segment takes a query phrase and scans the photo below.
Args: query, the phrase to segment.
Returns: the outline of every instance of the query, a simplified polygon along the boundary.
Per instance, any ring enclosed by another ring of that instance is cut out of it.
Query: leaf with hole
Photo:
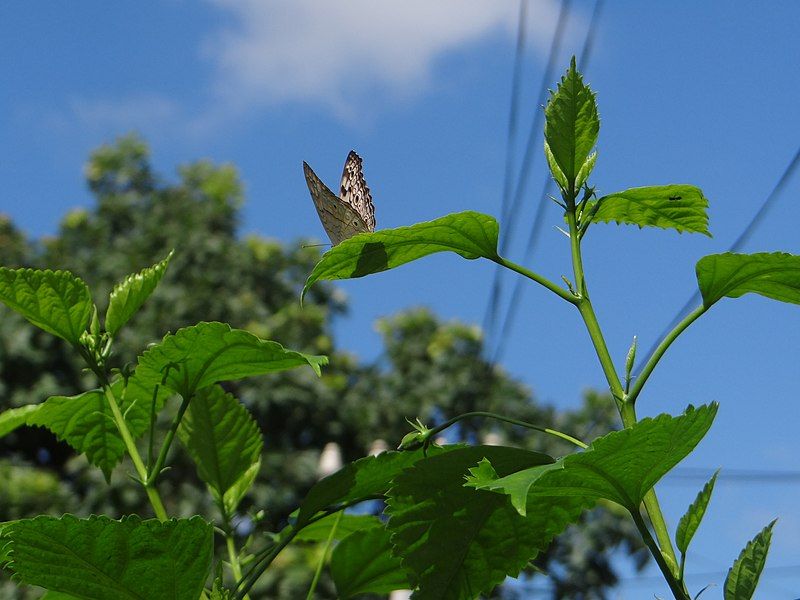
[[[750,600],[755,592],[761,574],[765,565],[771,541],[772,530],[776,521],[772,521],[745,546],[729,571],[724,586],[724,600]]]
[[[306,281],[302,295],[317,281],[356,278],[388,270],[437,252],[452,251],[467,259],[486,258],[493,260],[497,257],[497,249],[499,226],[493,217],[472,211],[466,211],[449,215],[430,221],[408,226],[357,235],[342,242],[325,253]]]
[[[723,297],[736,298],[748,293],[755,293],[772,299],[800,305],[800,256],[783,253],[766,253],[746,254],[724,253],[704,257],[696,264],[696,274],[704,305],[708,308]]]
[[[172,250],[166,258],[158,263],[139,272],[128,276],[120,283],[115,286],[111,293],[105,319],[105,329],[113,337],[121,328],[139,309],[156,288],[166,270],[173,253]]]
[[[0,300],[38,327],[73,344],[77,344],[81,336],[86,329],[94,309],[89,289],[81,279],[66,271],[59,271],[24,269],[10,269],[3,267],[0,271]]]
[[[212,526],[199,517],[162,522],[131,516],[118,521],[101,516],[78,519],[70,514],[60,518],[41,516],[16,522],[8,528],[7,534],[11,541],[11,560],[8,567],[22,583],[93,600],[197,600],[210,570],[213,546]]]
[[[153,386],[161,383],[165,370],[170,370],[164,386],[188,399],[198,390],[218,382],[229,381],[289,369],[305,365],[309,366],[319,375],[321,366],[327,363],[327,357],[309,355],[286,349],[276,342],[263,340],[246,331],[232,328],[227,324],[216,322],[201,322],[193,326],[187,327],[166,335],[160,343],[153,346],[139,357],[134,376],[144,384]]]
[[[671,184],[672,185],[638,187],[606,195],[594,202],[589,202],[583,214],[593,214],[592,222],[612,222],[634,225],[640,227],[656,227],[664,229],[673,229],[679,232],[700,233],[711,237],[708,227],[708,218],[707,213],[708,201],[699,188],[691,185]]]

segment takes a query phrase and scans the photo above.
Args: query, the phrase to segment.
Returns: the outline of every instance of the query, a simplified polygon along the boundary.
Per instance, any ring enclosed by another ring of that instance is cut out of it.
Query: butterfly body
[[[307,163],[303,163],[305,177],[313,201],[323,226],[333,245],[360,233],[371,232],[375,229],[374,208],[370,192],[363,175],[362,160],[355,152],[351,150],[345,162],[340,188],[340,195],[336,196],[319,178]]]

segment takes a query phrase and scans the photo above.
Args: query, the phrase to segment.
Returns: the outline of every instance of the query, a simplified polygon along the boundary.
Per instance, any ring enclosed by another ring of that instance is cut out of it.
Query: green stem
[[[577,299],[573,294],[554,283],[548,279],[532,271],[498,255],[493,261],[500,265],[516,272],[538,283],[567,301],[573,304],[577,304]]]
[[[635,403],[637,397],[657,364],[666,351],[682,332],[686,329],[698,318],[709,309],[704,305],[700,305],[685,317],[673,330],[669,332],[657,347],[647,361],[641,372],[637,377],[629,392],[627,400],[631,403]]]
[[[306,599],[307,600],[312,600],[324,566],[327,561],[327,559],[335,534],[344,511],[339,511],[335,521],[332,527],[313,577]]]
[[[232,573],[235,581],[239,581],[242,577],[242,573],[234,538],[232,531],[226,531],[226,545]],[[244,600],[248,600],[248,595],[244,594]]]
[[[555,430],[538,426],[527,422],[489,412],[479,411],[475,411],[462,414],[452,418],[444,423],[429,430],[428,436],[432,437],[448,428],[457,422],[466,418],[479,417],[493,418],[494,419],[541,432],[552,435],[569,442],[585,450],[589,446],[581,441],[565,433]]]
[[[147,470],[137,449],[135,443],[117,403],[109,383],[105,378],[101,378],[101,385],[109,405],[115,422],[136,470],[139,478],[153,507],[156,517],[161,521],[166,521],[168,517],[157,490],[147,481],[148,477]]]
[[[613,397],[614,397],[624,426],[630,429],[637,421],[634,403],[628,400],[606,344],[589,296],[583,269],[580,245],[574,211],[567,211],[566,215],[569,227],[574,274],[580,297],[577,306],[587,328]],[[644,497],[644,503],[663,553],[670,559],[672,564],[677,565],[677,559],[665,520],[654,489],[650,489]]]
[[[281,551],[292,541],[299,531],[290,527],[285,530],[279,542],[273,546],[267,554],[261,559],[257,561],[244,577],[238,582],[237,587],[241,586],[241,589],[236,593],[235,600],[243,600],[252,587]]]
[[[174,418],[172,423],[164,438],[158,457],[155,464],[152,468],[146,479],[147,485],[153,485],[164,466],[172,442],[182,419],[189,405],[191,395],[183,398],[178,411]]]
[[[656,561],[676,600],[692,600],[682,581],[678,579],[672,568],[665,559],[638,510],[630,511],[634,521],[645,543]]]

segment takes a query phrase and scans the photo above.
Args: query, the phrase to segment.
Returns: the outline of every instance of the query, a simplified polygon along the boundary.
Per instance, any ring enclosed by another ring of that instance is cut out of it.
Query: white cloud
[[[116,99],[90,99],[79,97],[72,98],[69,103],[70,111],[85,127],[103,130],[135,129],[147,132],[160,128],[174,119],[180,117],[180,108],[177,102],[169,98],[154,93],[145,93]]]
[[[214,89],[226,106],[235,111],[278,102],[302,101],[323,104],[340,114],[348,115],[353,105],[376,93],[411,96],[425,89],[433,77],[437,60],[448,53],[494,35],[514,37],[519,3],[506,0],[410,0],[390,3],[373,0],[347,0],[334,2],[314,0],[210,0],[232,18],[234,24],[211,36],[204,51],[216,66]],[[554,0],[539,0],[532,4],[529,19],[533,43],[540,46],[549,44],[557,13]]]

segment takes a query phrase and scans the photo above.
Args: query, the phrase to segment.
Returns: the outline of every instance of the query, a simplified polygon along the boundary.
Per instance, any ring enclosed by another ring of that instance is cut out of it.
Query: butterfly
[[[373,232],[375,228],[374,206],[372,202],[371,195],[363,174],[362,160],[355,151],[350,151],[345,162],[340,187],[340,193],[338,197],[323,183],[306,162],[303,163],[304,173],[309,190],[323,226],[334,246],[358,233]]]

